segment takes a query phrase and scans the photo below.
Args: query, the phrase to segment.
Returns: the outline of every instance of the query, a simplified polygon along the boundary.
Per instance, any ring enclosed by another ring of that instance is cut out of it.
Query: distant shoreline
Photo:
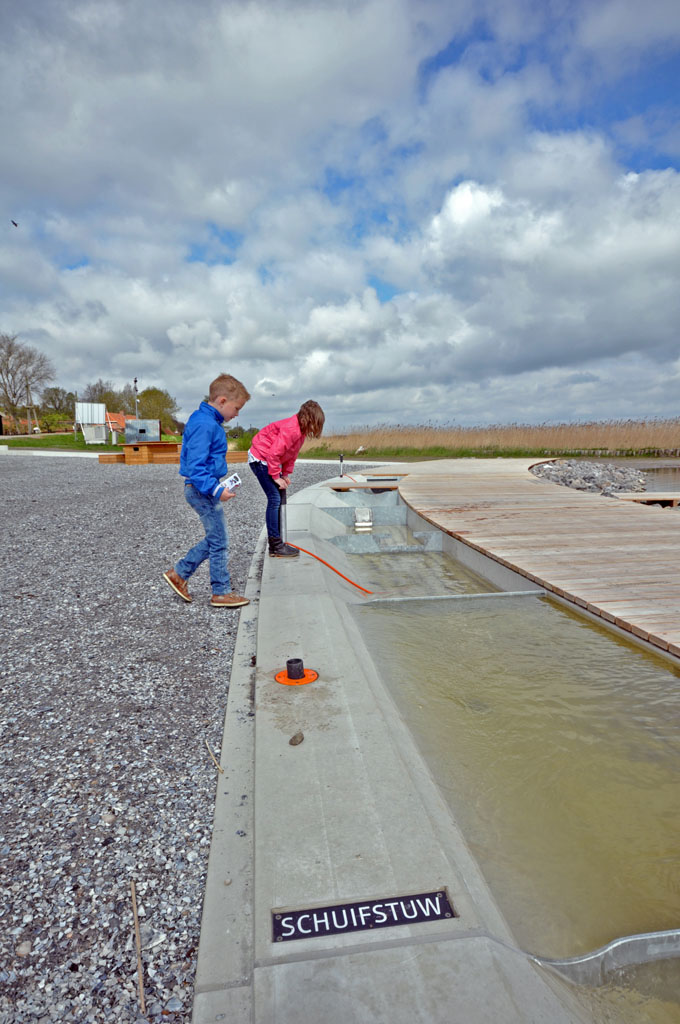
[[[531,425],[513,424],[471,427],[422,425],[389,425],[354,427],[343,433],[331,433],[319,440],[308,440],[300,454],[309,459],[338,458],[342,453],[346,459],[372,461],[420,461],[432,459],[491,458],[668,459],[680,459],[680,418],[661,420],[636,420]],[[86,445],[81,435],[55,434],[0,436],[0,444],[15,448],[98,452],[123,450],[120,444]],[[236,442],[235,450],[242,450],[249,437]],[[162,440],[178,440],[182,438],[167,436]]]

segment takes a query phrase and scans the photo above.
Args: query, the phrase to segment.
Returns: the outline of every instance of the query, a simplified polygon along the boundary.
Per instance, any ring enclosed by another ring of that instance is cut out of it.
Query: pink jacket
[[[267,463],[269,475],[275,479],[292,473],[297,456],[304,442],[305,438],[300,429],[297,414],[285,419],[271,423],[255,434],[252,440],[250,450],[253,456],[259,460]]]

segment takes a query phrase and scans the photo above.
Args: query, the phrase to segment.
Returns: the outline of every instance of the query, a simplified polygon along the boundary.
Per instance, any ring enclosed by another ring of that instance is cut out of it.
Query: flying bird
[[[12,219],[11,222],[13,226],[18,227],[18,226],[17,222]]]

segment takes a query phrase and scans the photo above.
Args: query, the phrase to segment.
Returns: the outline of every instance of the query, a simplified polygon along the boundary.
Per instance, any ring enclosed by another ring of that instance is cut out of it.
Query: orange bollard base
[[[290,678],[287,669],[280,672],[275,675],[275,680],[284,685],[296,686],[301,685],[305,685],[318,679],[318,673],[312,670],[306,669],[304,670],[302,678]]]

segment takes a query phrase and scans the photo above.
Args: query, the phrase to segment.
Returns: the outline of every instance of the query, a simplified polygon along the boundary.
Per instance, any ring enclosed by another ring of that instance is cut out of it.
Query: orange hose
[[[285,541],[288,545],[296,549],[313,557],[329,568],[343,579],[353,586],[367,594],[371,594],[375,593],[363,587],[356,583],[340,572],[329,563],[318,556],[288,541]]]

